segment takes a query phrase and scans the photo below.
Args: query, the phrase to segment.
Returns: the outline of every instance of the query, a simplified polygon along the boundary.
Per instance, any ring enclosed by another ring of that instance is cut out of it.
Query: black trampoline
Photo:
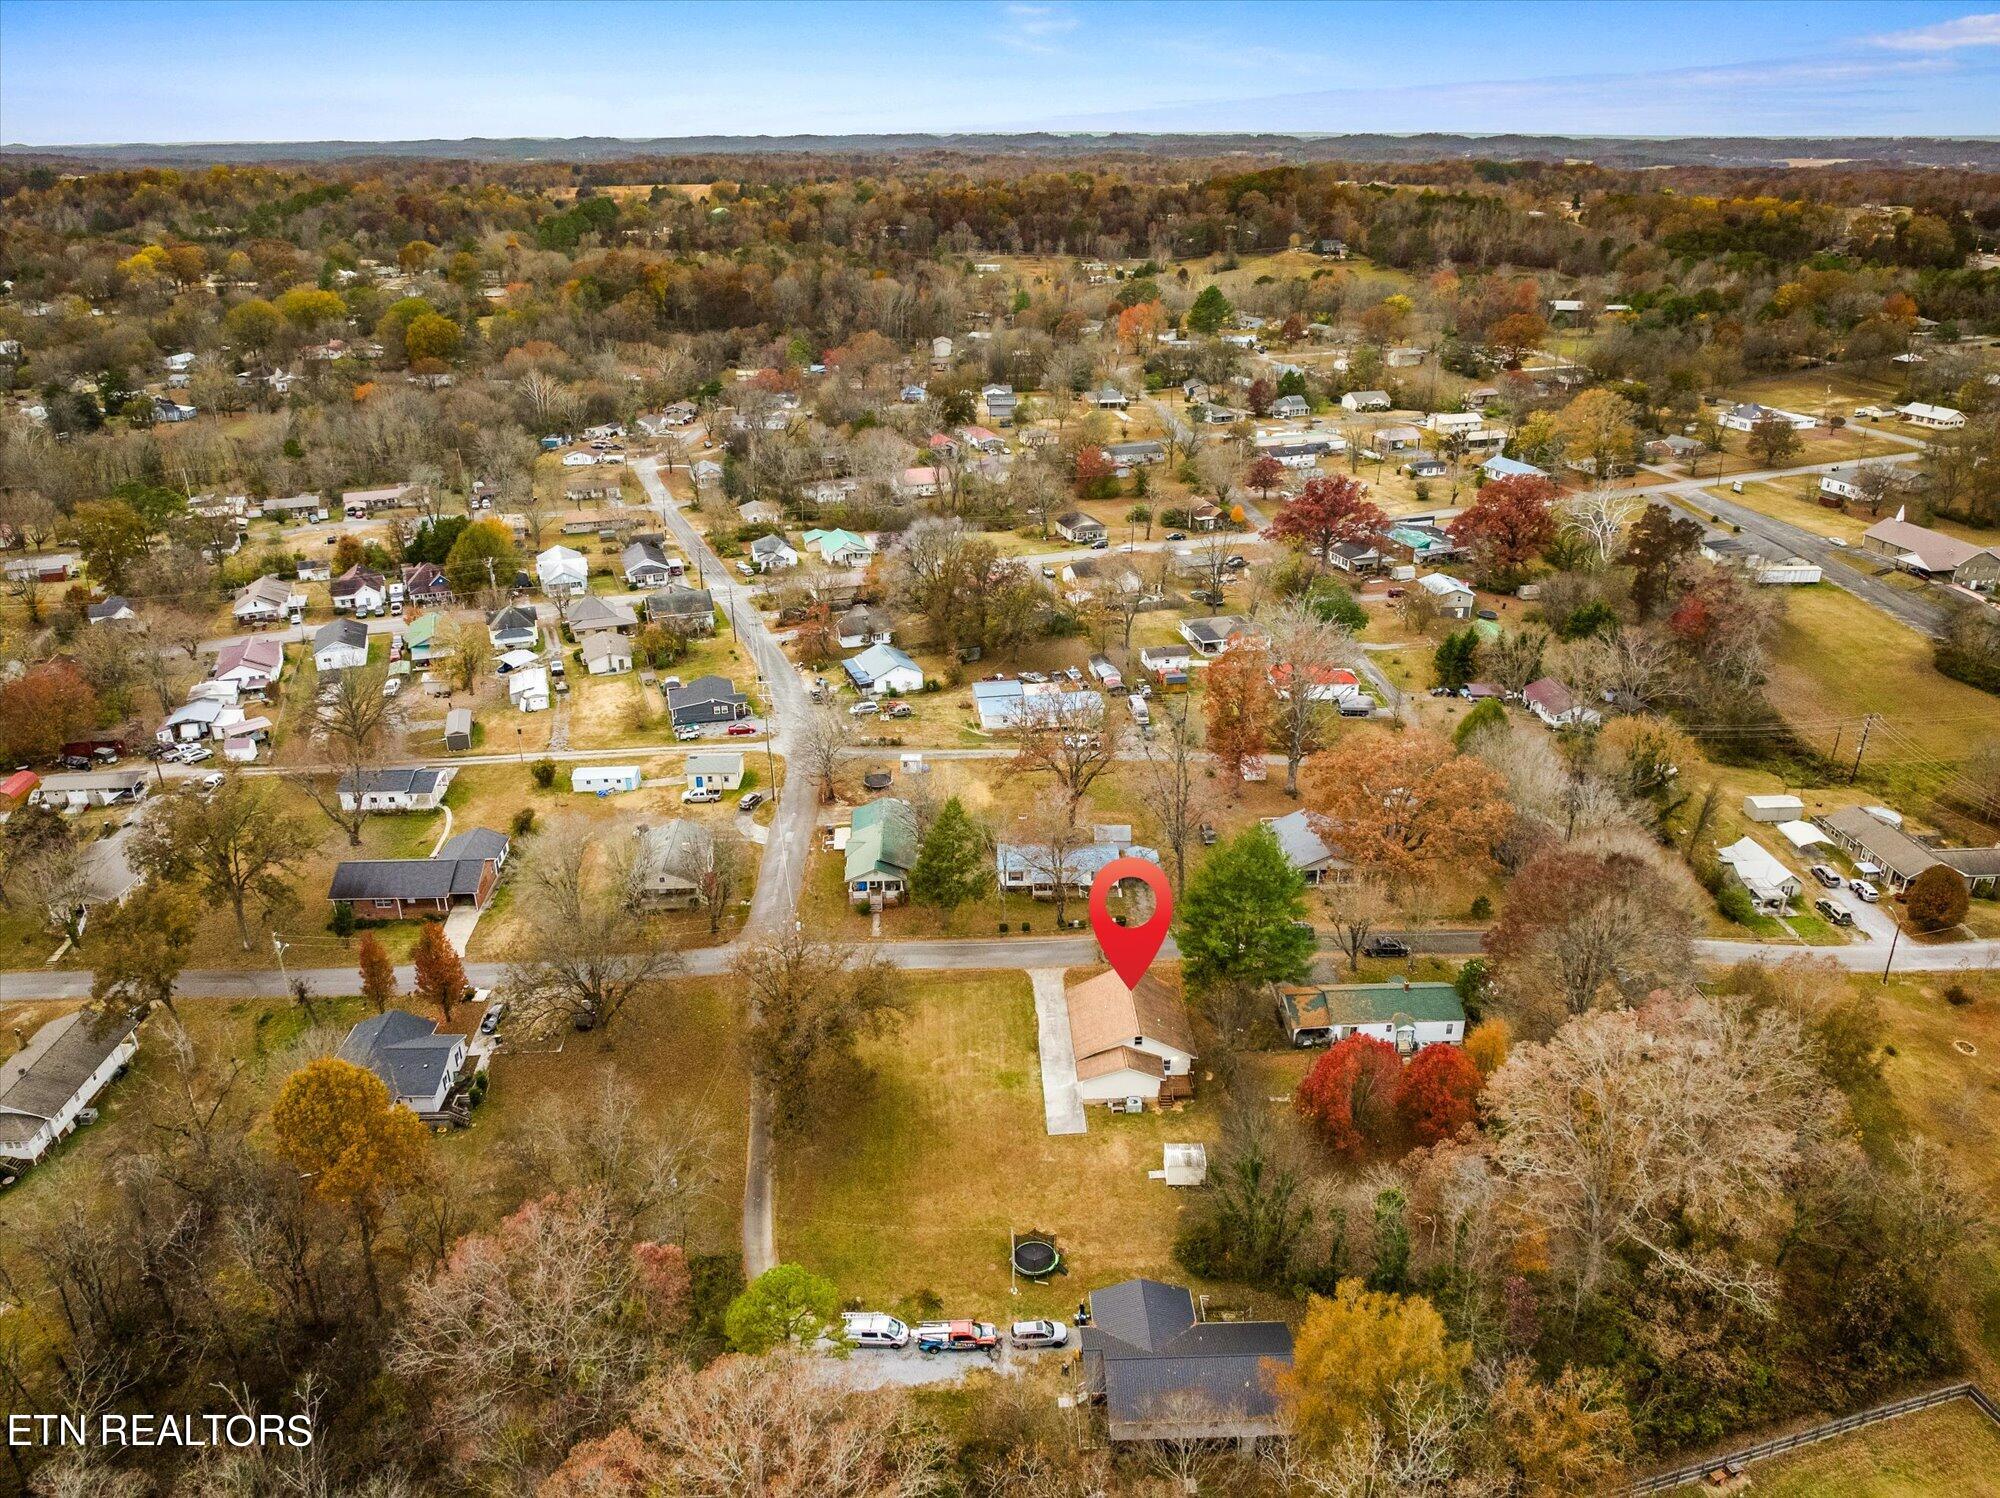
[[[1062,1271],[1062,1256],[1051,1236],[1037,1232],[1015,1234],[1011,1254],[1013,1267],[1021,1276],[1038,1281]]]

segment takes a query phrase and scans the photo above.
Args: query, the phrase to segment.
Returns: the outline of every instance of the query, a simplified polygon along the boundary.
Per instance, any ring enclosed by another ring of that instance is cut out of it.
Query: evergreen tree
[[[1472,678],[1476,668],[1476,659],[1479,641],[1476,633],[1470,628],[1447,634],[1436,648],[1434,655],[1434,672],[1437,685],[1454,689],[1466,685]]]
[[[983,839],[956,795],[944,804],[923,840],[909,880],[913,899],[937,908],[948,922],[958,906],[981,895],[990,880]]]
[[[1290,865],[1270,828],[1257,824],[1213,851],[1181,896],[1174,932],[1190,987],[1199,992],[1220,984],[1302,980],[1307,976],[1315,939],[1304,921],[1306,906],[1304,877]]]
[[[1199,294],[1186,316],[1188,330],[1200,334],[1215,334],[1233,314],[1233,307],[1219,288],[1211,283]]]

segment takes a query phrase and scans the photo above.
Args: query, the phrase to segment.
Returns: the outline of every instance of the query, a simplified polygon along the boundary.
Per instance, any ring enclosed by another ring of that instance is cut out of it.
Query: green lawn
[[[1992,696],[1943,676],[1932,665],[1930,640],[1830,584],[1786,589],[1786,614],[1770,660],[1768,696],[1781,715],[1797,724],[1803,739],[1824,754],[1833,749],[1832,718],[1847,723],[1840,745],[1851,758],[1861,715],[1881,715],[1863,763],[1863,775],[1892,791],[1905,786],[1920,789],[1938,778],[1940,767],[1928,761],[1961,759],[2000,722],[2000,703]]]

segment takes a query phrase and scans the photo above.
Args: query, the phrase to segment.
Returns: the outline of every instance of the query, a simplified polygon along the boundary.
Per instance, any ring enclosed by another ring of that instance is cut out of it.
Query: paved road
[[[1844,547],[1788,521],[1768,516],[1725,495],[1719,495],[1697,482],[1683,482],[1657,491],[1699,516],[1719,515],[1748,534],[1821,565],[1825,579],[1917,631],[1934,636],[1940,634],[1948,611],[1933,593],[1900,586],[1875,574],[1888,569],[1884,559]],[[1822,468],[1785,471],[1775,477],[1826,471]],[[1903,454],[1880,460],[1895,463],[1909,460]]]
[[[790,757],[810,707],[803,683],[745,587],[686,519],[659,475],[657,459],[645,458],[632,467],[663,522],[696,567],[756,663],[769,707],[768,721],[776,751]],[[764,843],[759,875],[743,934],[748,937],[768,936],[794,925],[817,819],[813,792],[802,776],[793,776],[779,802]],[[746,1277],[753,1279],[776,1263],[774,1222],[772,1138],[769,1101],[752,1080],[743,1220],[743,1252]]]
[[[1086,936],[878,942],[869,949],[895,966],[922,971],[1019,970],[1089,966],[1104,961],[1094,937]],[[1880,972],[1889,955],[1884,944],[1875,938],[1832,948],[1703,938],[1695,943],[1696,955],[1705,963],[1724,965],[1746,960],[1777,961],[1800,955],[1829,958],[1848,971]],[[2000,940],[1987,939],[1935,945],[1898,941],[1893,960],[1895,972],[1940,972],[2000,970]],[[177,996],[192,999],[240,999],[277,996],[287,991],[277,969],[187,971],[177,984]],[[92,977],[87,970],[36,970],[0,971],[0,999],[26,1001],[87,999]],[[1479,951],[1478,931],[1433,931],[1402,933],[1418,954],[1466,956]],[[738,949],[732,944],[698,949],[686,953],[686,970],[690,976],[713,976],[726,972]],[[351,967],[291,970],[291,976],[307,978],[319,993],[350,992],[356,975]],[[467,963],[467,977],[477,988],[498,985],[505,971],[501,963]],[[1339,962],[1340,953],[1324,945],[1319,951],[1322,962]],[[399,983],[408,988],[414,972],[406,966],[398,970]],[[1170,937],[1160,954],[1168,960],[1178,955]]]

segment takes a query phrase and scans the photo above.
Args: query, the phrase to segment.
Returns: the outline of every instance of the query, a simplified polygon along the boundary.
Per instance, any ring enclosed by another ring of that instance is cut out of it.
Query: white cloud
[[[1078,17],[1059,6],[1050,4],[1010,3],[1001,7],[1007,23],[998,38],[1002,44],[1018,51],[1043,56],[1059,56],[1063,51],[1055,39],[1075,31],[1081,23]]]
[[[1075,30],[1080,23],[1078,18],[1053,5],[1016,3],[1005,5],[1004,10],[1017,32],[1030,36],[1041,37],[1065,34]]]
[[[2000,46],[2000,12],[1966,16],[1925,27],[1869,37],[1870,45],[1890,50],[1918,52],[1949,52],[1967,48]]]

